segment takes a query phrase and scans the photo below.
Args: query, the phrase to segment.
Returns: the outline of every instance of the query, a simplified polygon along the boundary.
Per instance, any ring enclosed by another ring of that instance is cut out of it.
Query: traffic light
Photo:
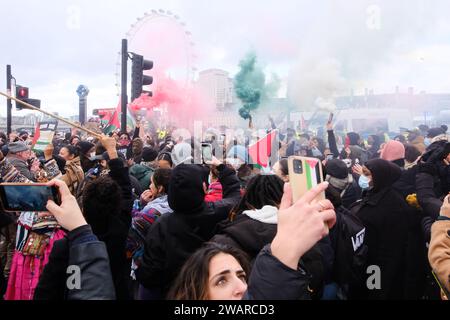
[[[152,92],[143,90],[143,86],[150,85],[153,83],[153,77],[149,76],[143,74],[143,71],[147,70],[151,70],[153,67],[153,62],[148,60],[144,60],[143,56],[137,54],[133,54],[132,60],[131,91],[131,101],[135,100],[136,98],[140,97],[141,93],[147,93],[152,97]]]
[[[34,99],[30,99],[29,96],[29,88],[24,86],[16,85],[16,98],[22,101],[32,105],[38,108],[40,108],[40,100]],[[28,109],[28,108],[16,102],[16,108],[17,110]]]
[[[27,87],[19,86],[20,85],[16,86],[16,98],[23,101],[24,99],[28,99],[29,89]]]

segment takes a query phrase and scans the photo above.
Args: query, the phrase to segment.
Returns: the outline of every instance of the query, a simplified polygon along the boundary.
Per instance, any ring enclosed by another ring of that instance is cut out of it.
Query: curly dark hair
[[[121,189],[119,185],[114,180],[108,176],[103,176],[89,182],[85,187],[83,191],[82,198],[83,213],[87,221],[92,227],[94,234],[101,234],[107,231],[112,217],[113,218],[118,217],[121,211],[122,200]]]
[[[281,202],[283,194],[284,183],[282,179],[275,175],[267,175],[259,174],[250,179],[247,185],[245,193],[238,204],[231,210],[230,216],[230,220],[233,220],[234,216],[241,213],[246,210],[260,209],[266,205],[274,206],[278,207]]]
[[[232,256],[238,261],[246,275],[247,280],[248,279],[251,269],[248,257],[244,252],[236,248],[230,246],[212,242],[206,243],[193,254],[184,264],[169,292],[167,299],[172,300],[208,300],[209,292],[208,294],[209,265],[212,258],[221,253],[228,254]]]

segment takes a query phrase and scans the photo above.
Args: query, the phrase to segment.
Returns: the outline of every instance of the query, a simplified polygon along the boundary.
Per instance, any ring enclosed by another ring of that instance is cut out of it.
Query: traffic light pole
[[[122,54],[121,73],[121,129],[122,133],[127,131],[127,106],[128,102],[127,95],[127,64],[128,58],[127,39],[122,39],[122,49],[121,56]]]
[[[11,99],[7,99],[7,134],[8,138],[11,132],[12,132],[11,128],[12,116],[12,104]],[[12,90],[11,87],[11,81],[12,77],[11,70],[11,65],[7,65],[6,75],[7,85],[7,91],[8,95],[11,95]]]

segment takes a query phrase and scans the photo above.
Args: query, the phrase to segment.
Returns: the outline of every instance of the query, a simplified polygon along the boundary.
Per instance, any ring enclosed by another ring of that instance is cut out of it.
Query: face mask
[[[121,139],[120,141],[119,139],[119,144],[122,146],[128,146],[130,142],[129,141],[125,139]]]
[[[425,146],[427,146],[428,147],[431,143],[431,139],[429,138],[425,138],[424,141]]]
[[[359,179],[358,183],[361,188],[361,189],[365,190],[369,188],[371,186],[369,185],[370,179],[365,176],[366,175],[361,175]]]

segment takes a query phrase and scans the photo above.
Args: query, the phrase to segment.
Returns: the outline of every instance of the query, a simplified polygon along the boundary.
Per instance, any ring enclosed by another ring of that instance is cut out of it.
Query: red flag
[[[277,130],[272,131],[263,138],[259,140],[254,144],[248,147],[248,155],[252,158],[253,162],[263,167],[267,167],[269,163],[269,159],[272,153],[272,142],[276,139]]]
[[[40,136],[40,124],[38,121],[36,127],[32,142],[33,147],[34,146],[38,140]]]

